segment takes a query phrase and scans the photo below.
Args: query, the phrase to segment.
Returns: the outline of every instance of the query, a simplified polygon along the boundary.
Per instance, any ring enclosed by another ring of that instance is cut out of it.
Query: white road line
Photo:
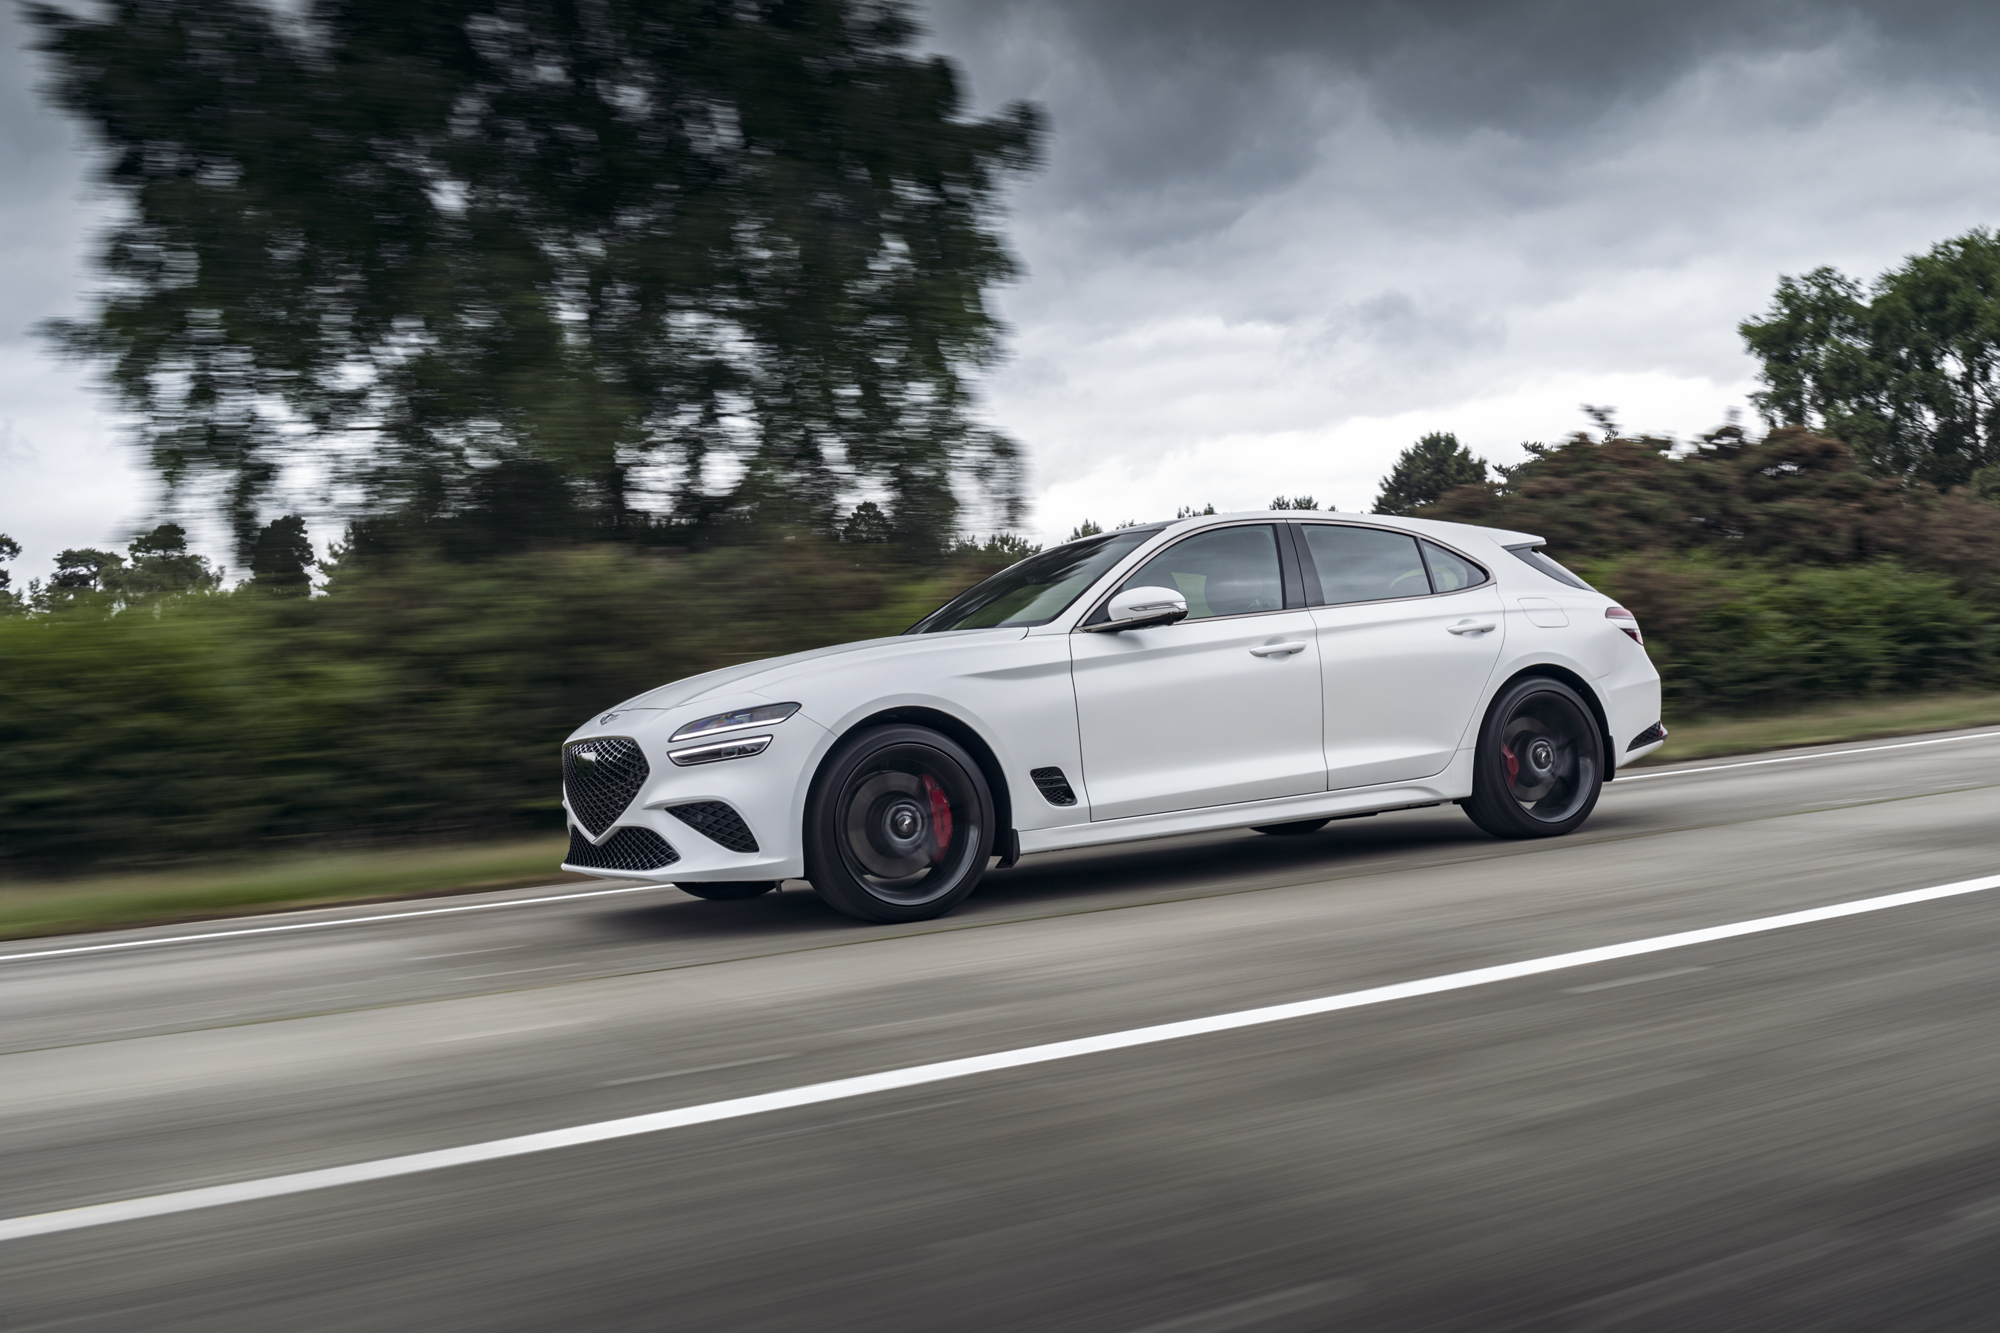
[[[2000,738],[2000,731],[1871,746],[1841,751],[1828,751],[1665,771],[1620,775],[1614,781],[1619,784],[1660,778],[1666,778],[1713,772],[1746,767],[1788,763],[1974,740]]]
[[[1710,969],[1704,966],[1691,966],[1643,974],[1573,987],[1563,988],[1563,994],[1583,994],[1687,975]]]
[[[309,1171],[0,1219],[0,1242],[427,1172],[879,1093],[982,1074],[1507,981],[1533,975],[1783,929],[2000,888],[2000,874],[1733,923],[1311,999],[921,1065],[658,1112],[450,1148]]]
[[[409,911],[280,924],[231,930],[76,946],[22,953],[0,955],[0,963],[61,956],[95,953],[263,934],[308,930],[554,903],[658,890],[671,885],[649,883],[608,889]]]

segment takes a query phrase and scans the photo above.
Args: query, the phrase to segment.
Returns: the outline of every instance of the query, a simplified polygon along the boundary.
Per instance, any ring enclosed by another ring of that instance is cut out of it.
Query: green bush
[[[1991,609],[1970,599],[1943,575],[1911,570],[1888,558],[1848,566],[1787,568],[1765,564],[1727,564],[1709,558],[1653,555],[1581,563],[1580,573],[1638,614],[1670,708],[1683,713],[1795,705],[1831,699],[1989,685],[2000,681],[2000,623]]]
[[[559,740],[592,713],[652,686],[712,668],[846,640],[894,633],[995,565],[989,557],[916,574],[881,557],[803,539],[688,555],[602,545],[506,557],[473,564],[414,562],[339,573],[328,597],[285,599],[242,594],[187,597],[151,611],[0,618],[0,864],[42,871],[152,862],[282,845],[559,827]]]

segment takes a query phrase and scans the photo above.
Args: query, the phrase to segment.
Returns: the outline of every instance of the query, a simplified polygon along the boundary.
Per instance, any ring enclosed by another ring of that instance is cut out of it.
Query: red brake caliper
[[[932,863],[941,862],[952,839],[952,816],[950,804],[944,791],[930,775],[923,775],[923,781],[929,800],[932,820],[933,840]]]
[[[1519,759],[1511,749],[1503,744],[1502,752],[1504,765],[1508,781],[1511,787],[1517,780],[1520,766]]]

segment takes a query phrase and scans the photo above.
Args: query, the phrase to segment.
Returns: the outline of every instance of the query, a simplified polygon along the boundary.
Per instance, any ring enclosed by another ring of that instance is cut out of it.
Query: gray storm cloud
[[[1171,0],[941,0],[919,8],[928,45],[961,63],[978,106],[1032,97],[1051,112],[1049,165],[1015,193],[1010,232],[1030,275],[1001,298],[1015,331],[1012,359],[990,379],[990,416],[1029,446],[1038,535],[1059,537],[1075,520],[1159,517],[1188,502],[1240,507],[1307,490],[1348,510],[1366,504],[1396,451],[1427,429],[1452,429],[1491,459],[1580,424],[1579,402],[1613,403],[1630,425],[1686,433],[1712,426],[1754,386],[1733,325],[1766,303],[1777,276],[1831,262],[1865,277],[1942,238],[2000,220],[2000,7],[1971,4],[1682,3],[1176,3]],[[37,347],[30,326],[77,305],[90,204],[74,131],[34,102],[18,18],[1,11],[0,246],[10,296],[0,330],[0,526],[29,542],[33,567],[60,545],[110,542],[143,515],[152,494],[80,377]]]
[[[1996,214],[1995,52],[2000,12],[1974,5],[1431,3],[1329,5],[941,0],[927,9],[934,45],[964,63],[980,105],[1026,95],[1046,104],[1055,130],[1048,172],[1018,193],[1015,233],[1032,278],[1004,299],[1018,332],[1016,361],[992,381],[995,416],[1027,439],[1039,468],[1042,531],[1057,535],[1078,517],[1153,516],[1185,501],[1251,506],[1277,491],[1309,490],[1348,509],[1365,504],[1394,453],[1423,429],[1456,429],[1492,458],[1579,424],[1578,402],[1614,402],[1632,425],[1687,434],[1714,424],[1754,386],[1733,325],[1763,306],[1779,273],[1832,262],[1866,274]]]

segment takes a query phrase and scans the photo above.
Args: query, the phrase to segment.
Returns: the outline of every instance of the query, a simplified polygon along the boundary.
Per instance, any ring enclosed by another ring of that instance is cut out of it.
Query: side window
[[[1190,619],[1281,610],[1284,604],[1276,533],[1273,525],[1258,524],[1207,531],[1178,542],[1144,564],[1122,583],[1120,590],[1137,587],[1162,587],[1176,589],[1187,599]]]
[[[1436,592],[1443,593],[1455,591],[1484,582],[1487,577],[1487,571],[1424,539],[1422,546]]]
[[[1309,524],[1303,526],[1306,544],[1320,581],[1323,604],[1337,604],[1426,595],[1432,591],[1415,538],[1405,534],[1370,528]]]

